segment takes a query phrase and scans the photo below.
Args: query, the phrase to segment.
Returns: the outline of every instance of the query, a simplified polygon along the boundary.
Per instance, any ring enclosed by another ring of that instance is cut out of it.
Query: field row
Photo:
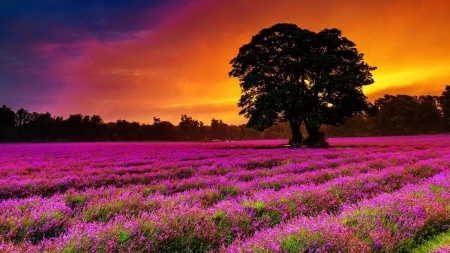
[[[54,159],[43,151],[30,155],[25,155],[26,149],[8,156],[9,150],[5,150],[3,158],[13,157],[11,160],[3,160],[0,167],[0,199],[21,198],[35,195],[47,196],[73,189],[81,190],[109,186],[125,187],[129,185],[144,184],[152,186],[154,191],[162,191],[165,195],[201,187],[229,182],[233,184],[248,183],[248,187],[243,186],[245,192],[255,184],[259,184],[261,188],[276,188],[284,185],[304,183],[319,183],[328,177],[349,176],[356,172],[378,168],[413,165],[420,161],[447,156],[447,151],[444,147],[431,150],[412,150],[405,156],[402,151],[386,153],[383,148],[374,148],[369,151],[365,150],[336,149],[324,151],[273,149],[255,151],[251,149],[228,150],[209,148],[201,149],[202,155],[197,155],[198,151],[187,145],[187,150],[163,148],[157,152],[152,145],[148,152],[154,152],[162,160],[145,159],[149,154],[140,149],[138,154],[133,154],[134,149],[128,150],[132,146],[126,145],[117,147],[119,151],[113,151],[109,156],[101,152],[103,145],[92,150],[88,149],[84,155],[79,154],[84,145],[75,145],[71,148],[53,151]],[[27,156],[28,162],[24,159],[16,160]],[[172,154],[172,159],[168,158],[168,153]],[[139,155],[145,158],[139,161]],[[66,151],[70,155],[64,155]]]

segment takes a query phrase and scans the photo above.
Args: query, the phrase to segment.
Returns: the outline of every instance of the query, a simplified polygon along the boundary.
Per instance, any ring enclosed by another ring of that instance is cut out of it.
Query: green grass
[[[450,230],[446,230],[448,231],[435,235],[437,236],[432,237],[427,241],[418,247],[412,250],[411,252],[414,253],[425,253],[432,252],[438,248],[442,246],[450,245]]]

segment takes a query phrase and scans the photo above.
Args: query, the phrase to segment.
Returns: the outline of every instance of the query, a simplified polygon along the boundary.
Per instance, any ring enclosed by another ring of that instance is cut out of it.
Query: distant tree
[[[15,121],[16,115],[14,111],[13,111],[5,105],[3,105],[0,109],[0,141],[13,141],[14,139],[14,131]]]
[[[129,122],[125,120],[117,120],[113,126],[113,124],[109,125],[114,129],[113,132],[113,140],[133,141],[140,140],[141,138],[141,131],[140,124],[136,122]]]
[[[193,118],[183,114],[181,117],[181,120],[178,125],[179,130],[181,135],[180,138],[183,140],[192,141],[197,140],[201,140],[200,131],[203,126],[203,122],[195,120]]]
[[[5,105],[3,105],[0,109],[0,125],[6,127],[14,127],[15,125],[15,118],[16,116],[14,111],[13,111]]]
[[[107,140],[106,125],[101,117],[97,115],[92,115],[87,123],[87,126],[89,138],[90,141],[102,141]]]
[[[153,117],[154,123],[153,121],[153,125],[156,125],[161,123],[161,119],[159,118]]]
[[[347,120],[344,125],[338,126],[326,126],[323,130],[326,136],[333,137],[356,137],[367,136],[371,135],[373,126],[370,122],[371,117],[365,114],[360,114],[356,116]]]
[[[153,131],[151,132],[153,133],[151,139],[155,140],[166,141],[171,141],[176,140],[175,137],[175,126],[171,123],[167,121],[163,121],[159,118],[153,117],[154,121],[152,127]]]
[[[94,116],[90,117],[90,122],[88,122],[92,125],[96,126],[104,124],[103,120],[100,116],[96,115],[92,115]]]
[[[416,116],[415,119],[417,126],[416,134],[421,134],[423,133],[430,134],[438,133],[442,131],[441,126],[442,126],[441,121],[441,113],[439,110],[439,104],[437,96],[425,95],[415,97],[418,103]]]
[[[335,125],[343,124],[345,120],[365,111],[372,114],[376,112],[373,106],[362,92],[362,87],[373,83],[371,71],[377,69],[366,64],[363,60],[363,54],[358,53],[354,43],[341,35],[341,31],[337,29],[326,29],[318,33],[303,29],[293,24],[277,24],[271,27],[261,30],[257,35],[253,36],[250,42],[241,47],[237,56],[230,62],[233,68],[228,75],[239,78],[242,95],[238,104],[243,109],[239,112],[249,119],[247,126],[262,130],[271,126],[278,120],[282,122],[288,121],[292,132],[292,141],[302,142],[302,135],[299,129],[302,122],[305,122],[310,141],[321,141],[319,130],[322,124]]]
[[[58,137],[56,133],[58,132],[57,130],[58,126],[60,126],[63,118],[59,117],[53,118],[49,112],[45,113],[39,113],[33,112],[31,117],[31,121],[26,125],[27,139],[30,141],[38,141],[42,142],[51,141],[55,141]]]
[[[81,141],[81,138],[84,131],[83,129],[84,125],[83,121],[83,115],[79,114],[71,114],[65,121],[65,137],[70,140],[75,141]],[[90,120],[85,118],[84,122],[88,122]]]
[[[30,113],[26,110],[22,108],[20,108],[16,113],[16,125],[18,126],[22,126],[30,122],[32,118]]]
[[[222,122],[222,120],[217,120],[213,118],[211,121],[211,127],[210,138],[213,139],[219,139],[223,140],[225,139],[229,139],[229,130],[228,125]]]
[[[276,122],[272,127],[268,128],[263,131],[263,139],[287,139],[291,137],[291,130],[288,123],[286,122]]]
[[[422,134],[439,132],[440,126],[440,114],[437,105],[437,98],[432,96],[389,95],[385,95],[384,97],[376,100],[375,105],[379,108],[379,112],[377,116],[371,119],[375,135],[403,135]]]
[[[241,139],[246,140],[256,140],[263,139],[263,133],[262,131],[258,131],[254,128],[249,128],[245,125],[241,125],[240,127],[241,135]]]
[[[450,129],[450,86],[448,85],[447,85],[441,95],[438,99],[439,105],[442,111],[442,114],[444,122],[448,129]]]

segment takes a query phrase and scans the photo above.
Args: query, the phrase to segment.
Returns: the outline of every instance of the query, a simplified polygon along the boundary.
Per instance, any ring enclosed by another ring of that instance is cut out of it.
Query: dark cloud
[[[52,66],[56,64],[64,65],[83,55],[87,42],[92,41],[104,42],[130,39],[138,32],[142,30],[150,30],[157,26],[163,17],[162,9],[172,7],[182,1],[174,0],[167,1],[159,0],[129,0],[125,1],[113,0],[66,0],[62,1],[46,0],[23,1],[19,0],[1,0],[0,5],[0,104],[7,104],[13,108],[24,107],[32,107],[38,110],[53,100],[63,83],[52,80]]]
[[[147,29],[158,24],[162,17],[159,11],[162,4],[169,6],[173,5],[181,1],[147,1],[143,0],[113,1],[104,0],[96,1],[85,0],[65,1],[44,0],[26,1],[7,0],[0,2],[0,17],[2,33],[0,37],[3,43],[5,40],[19,42],[30,40],[34,43],[45,42],[72,43],[84,39],[86,32],[100,40],[117,40],[127,36],[127,34],[146,28]]]

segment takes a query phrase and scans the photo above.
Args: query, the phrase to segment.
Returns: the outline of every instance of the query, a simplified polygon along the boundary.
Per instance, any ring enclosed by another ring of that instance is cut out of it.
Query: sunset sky
[[[344,36],[353,41],[369,65],[379,67],[373,72],[375,83],[363,89],[372,102],[384,94],[439,95],[450,82],[450,0],[382,0],[372,1],[350,0],[180,0],[100,0],[32,0],[0,0],[0,106],[4,104],[16,111],[22,107],[31,112],[49,112],[54,116],[67,117],[71,114],[100,115],[106,122],[121,119],[143,123],[153,123],[153,116],[178,124],[183,113],[209,125],[212,118],[220,119],[229,124],[243,124],[247,119],[237,114],[240,91],[238,80],[227,76],[231,68],[229,61],[238,54],[238,49],[262,29],[278,23],[294,23],[301,28],[318,32],[325,28],[339,28]]]

